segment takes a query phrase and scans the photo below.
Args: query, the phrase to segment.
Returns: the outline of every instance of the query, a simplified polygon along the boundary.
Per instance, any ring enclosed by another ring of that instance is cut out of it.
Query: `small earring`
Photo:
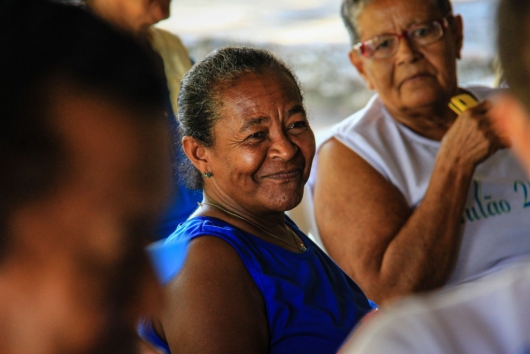
[[[212,176],[212,173],[208,171],[207,171],[201,175],[205,176],[204,177],[208,179],[209,178]]]

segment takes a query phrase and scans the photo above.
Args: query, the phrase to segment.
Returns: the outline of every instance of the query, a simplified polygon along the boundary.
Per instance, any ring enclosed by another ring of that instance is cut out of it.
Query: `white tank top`
[[[530,183],[523,169],[518,163],[510,150],[502,149],[476,167],[468,195],[462,220],[462,242],[456,266],[448,284],[466,281],[527,257],[530,253]],[[410,207],[416,208],[422,200],[428,186],[436,157],[440,147],[440,142],[428,139],[417,134],[392,118],[376,95],[370,101],[366,107],[333,127],[329,135],[324,138],[322,143],[333,137],[354,151],[401,191]],[[481,101],[496,91],[490,88],[474,86],[465,88]],[[315,182],[319,143],[308,185],[311,198]],[[318,243],[323,246],[316,230],[312,229],[311,233]]]

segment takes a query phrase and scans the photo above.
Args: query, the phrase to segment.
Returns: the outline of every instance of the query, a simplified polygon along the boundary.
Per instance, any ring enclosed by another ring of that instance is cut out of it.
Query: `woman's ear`
[[[184,136],[182,139],[182,143],[183,149],[186,155],[197,169],[203,173],[210,170],[208,167],[209,163],[209,155],[208,151],[203,144],[196,139],[190,136]]]
[[[352,49],[349,53],[349,57],[350,61],[352,64],[357,70],[365,82],[369,90],[374,90],[374,85],[373,85],[371,80],[365,69],[365,63],[361,55],[356,51]]]

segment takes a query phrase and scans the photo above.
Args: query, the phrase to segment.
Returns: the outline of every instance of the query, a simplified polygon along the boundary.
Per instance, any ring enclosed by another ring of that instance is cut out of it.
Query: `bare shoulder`
[[[191,241],[186,262],[180,274],[167,286],[168,304],[161,319],[164,334],[173,352],[207,352],[211,353],[224,352],[266,352],[268,340],[268,326],[263,299],[259,290],[238,253],[229,243],[217,237],[209,236],[201,236]]]
[[[170,293],[177,293],[184,289],[206,291],[202,294],[214,294],[217,299],[225,300],[225,296],[231,297],[240,289],[244,288],[252,290],[253,293],[259,294],[259,298],[261,301],[261,295],[254,281],[248,271],[240,256],[234,247],[224,240],[220,238],[212,236],[201,236],[191,241],[189,246],[187,260],[180,274],[169,286]]]
[[[209,273],[214,272],[220,277],[225,278],[230,278],[224,275],[227,271],[233,275],[237,273],[246,273],[247,271],[244,264],[235,248],[226,241],[218,237],[212,236],[201,236],[192,240],[189,245],[187,262],[194,265],[194,270],[200,274],[202,269]]]
[[[348,206],[356,207],[351,202],[362,201],[362,209],[373,207],[377,209],[391,207],[395,204],[401,209],[404,207],[408,209],[405,199],[398,189],[358,154],[334,138],[326,142],[320,149],[315,188],[315,204],[318,205],[320,200],[325,201],[337,200],[346,202]]]
[[[364,268],[365,262],[373,262],[379,260],[391,239],[407,220],[411,212],[405,199],[399,190],[366,161],[356,153],[336,139],[331,139],[322,146],[320,150],[314,192],[314,206],[317,223],[322,240],[330,254],[349,275],[353,276]]]

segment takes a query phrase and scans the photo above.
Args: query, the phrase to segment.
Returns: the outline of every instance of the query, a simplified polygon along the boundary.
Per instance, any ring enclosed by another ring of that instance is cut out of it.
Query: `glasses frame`
[[[367,56],[365,48],[369,42],[373,41],[377,38],[383,36],[394,36],[398,38],[398,44],[402,38],[406,37],[412,42],[422,46],[422,45],[417,43],[415,40],[410,38],[409,35],[412,31],[414,29],[424,24],[432,24],[436,23],[440,26],[442,31],[442,35],[437,39],[429,43],[423,45],[428,45],[436,42],[445,36],[446,32],[449,27],[449,19],[452,18],[452,14],[448,14],[441,19],[414,25],[408,28],[400,33],[387,33],[379,35],[353,45],[352,49],[365,58],[375,60],[388,58],[394,55],[397,51],[398,46],[395,47],[394,51],[390,54],[383,57],[377,58],[373,56]]]

